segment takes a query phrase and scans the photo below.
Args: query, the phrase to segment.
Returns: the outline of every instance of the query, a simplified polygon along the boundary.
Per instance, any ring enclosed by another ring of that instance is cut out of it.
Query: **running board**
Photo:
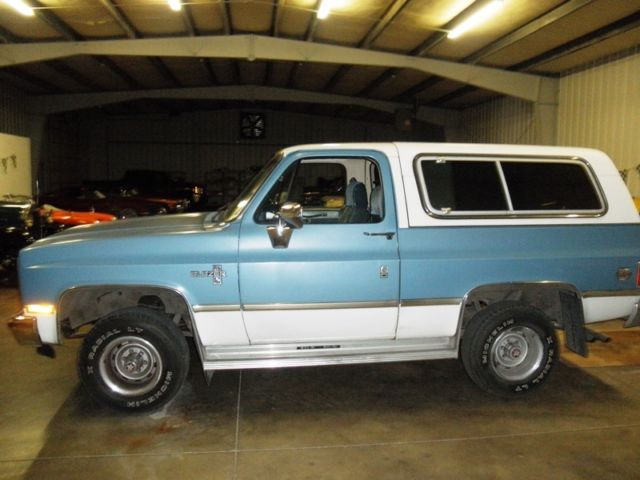
[[[208,346],[203,349],[203,367],[205,371],[235,369],[293,367],[330,365],[343,364],[376,363],[458,358],[455,337],[440,337],[438,338],[402,340],[392,340],[342,343],[334,342],[326,343],[257,345],[251,346]]]

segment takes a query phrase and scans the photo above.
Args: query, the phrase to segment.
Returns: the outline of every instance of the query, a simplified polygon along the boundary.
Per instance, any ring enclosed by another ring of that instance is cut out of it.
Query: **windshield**
[[[282,153],[279,152],[259,171],[247,185],[234,201],[232,201],[224,211],[224,222],[229,223],[240,217],[249,203],[263,183],[268,177],[282,158]]]

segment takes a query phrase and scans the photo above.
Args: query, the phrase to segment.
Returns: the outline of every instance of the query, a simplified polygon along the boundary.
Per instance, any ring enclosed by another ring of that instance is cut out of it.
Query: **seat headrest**
[[[351,206],[366,209],[368,205],[366,189],[363,183],[356,180],[353,177],[347,187],[345,194],[345,206]]]

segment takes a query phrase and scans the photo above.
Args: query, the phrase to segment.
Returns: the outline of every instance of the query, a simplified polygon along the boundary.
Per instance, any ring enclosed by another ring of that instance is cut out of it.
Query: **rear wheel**
[[[128,410],[143,410],[157,407],[171,400],[178,392],[187,375],[189,363],[189,350],[184,336],[177,326],[172,323],[160,312],[142,307],[123,309],[98,322],[86,337],[80,350],[78,365],[80,377],[84,386],[92,396],[109,405]]]
[[[488,392],[499,394],[505,394],[525,392],[535,389],[546,381],[558,358],[557,340],[552,322],[542,311],[534,307],[514,302],[502,302],[492,305],[481,311],[472,318],[465,330],[461,345],[461,359],[468,374],[475,383]]]

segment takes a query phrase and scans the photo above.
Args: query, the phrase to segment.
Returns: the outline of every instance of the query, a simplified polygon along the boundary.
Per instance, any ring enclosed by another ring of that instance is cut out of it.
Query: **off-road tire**
[[[85,389],[95,398],[103,403],[121,409],[132,411],[138,411],[156,408],[168,402],[177,394],[187,375],[189,366],[189,350],[183,332],[161,312],[143,307],[134,307],[120,310],[97,322],[84,340],[79,352],[78,363],[79,376]]]
[[[516,302],[504,301],[489,306],[478,313],[470,320],[463,333],[460,350],[460,355],[467,374],[479,387],[488,392],[504,396],[528,392],[536,389],[547,380],[558,359],[558,344],[553,323],[542,311],[532,306]]]

